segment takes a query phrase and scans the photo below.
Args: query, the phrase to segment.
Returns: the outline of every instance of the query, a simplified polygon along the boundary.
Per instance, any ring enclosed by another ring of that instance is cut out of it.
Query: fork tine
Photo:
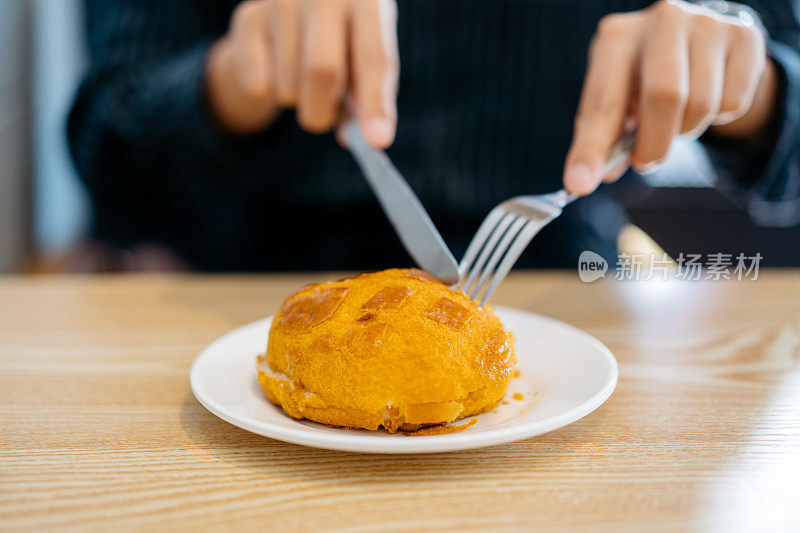
[[[481,307],[485,304],[516,262],[531,240],[549,221],[529,221],[519,233],[515,241],[509,249],[503,260],[496,271],[489,286],[484,293],[481,299]]]
[[[506,252],[514,239],[525,224],[527,220],[523,218],[517,218],[506,232],[500,244],[495,248],[494,252],[489,260],[486,264],[472,291],[469,296],[471,300],[478,295],[495,267]]]
[[[545,226],[560,215],[564,208],[578,197],[562,189],[549,194],[520,196],[508,199],[493,209],[484,221],[469,246],[459,267],[459,284],[464,293],[469,295],[470,299],[475,299],[479,296],[495,265],[501,261],[480,301],[481,307],[485,304],[513,266],[532,238]],[[627,160],[634,146],[637,133],[635,129],[626,134],[612,146],[607,155],[605,169],[614,168]],[[526,221],[521,227],[518,219],[511,228],[509,216]],[[472,292],[470,289],[480,270],[480,275]],[[506,215],[500,220],[503,213],[510,211],[519,215]],[[495,250],[495,248],[502,235],[503,239]],[[462,285],[465,276],[467,276],[467,283]],[[477,255],[478,261],[473,264]],[[489,262],[484,266],[488,258]]]
[[[470,269],[467,279],[463,286],[464,293],[470,295],[470,289],[480,273],[482,268],[499,241],[516,217],[515,215],[507,213],[494,228],[486,243],[483,247],[477,259]]]
[[[485,218],[469,245],[463,257],[459,266],[459,284],[461,284],[468,273],[471,265],[476,258],[492,231],[503,216],[505,212],[497,206]]]

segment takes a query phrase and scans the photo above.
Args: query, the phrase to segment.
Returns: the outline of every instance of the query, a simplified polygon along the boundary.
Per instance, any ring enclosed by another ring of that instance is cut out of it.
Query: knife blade
[[[407,251],[421,268],[446,284],[451,285],[457,282],[459,277],[457,263],[420,201],[403,177],[384,152],[371,147],[363,138],[358,125],[354,120],[350,120],[343,127],[343,135],[348,147]]]

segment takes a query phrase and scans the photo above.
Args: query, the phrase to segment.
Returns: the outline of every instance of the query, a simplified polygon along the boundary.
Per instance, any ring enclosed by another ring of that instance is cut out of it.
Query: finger
[[[394,138],[397,118],[396,99],[399,70],[396,29],[397,12],[394,0],[356,0],[351,2],[353,81],[355,96],[355,111],[365,138],[370,144],[383,149],[390,145]]]
[[[348,143],[344,127],[348,121],[352,118],[352,116],[349,110],[354,108],[352,101],[352,96],[346,92],[345,94],[343,107],[340,108],[337,122],[339,125],[334,131],[335,138],[341,147],[348,148],[349,143]]]
[[[617,166],[604,176],[601,183],[612,183],[616,181],[625,174],[629,167],[628,162],[624,162]]]
[[[303,15],[301,58],[301,68],[297,108],[298,121],[305,129],[315,132],[327,131],[334,125],[343,96],[346,78],[346,25],[344,5],[341,0],[314,0],[308,3]]]
[[[257,2],[245,2],[237,9],[232,18],[230,36],[233,67],[233,72],[244,96],[254,101],[271,99],[272,77],[266,35],[263,21],[264,13],[264,4]]]
[[[695,138],[708,128],[719,111],[724,83],[727,41],[723,28],[713,16],[698,15],[693,26],[693,30],[689,40],[689,92],[679,133]]]
[[[735,25],[730,28],[731,40],[726,63],[723,89],[719,113],[713,123],[718,124],[725,124],[733,121],[744,115],[751,106],[766,63],[765,45],[763,36],[759,30],[751,27]]]
[[[641,17],[638,13],[607,16],[602,20],[590,50],[588,67],[576,119],[572,143],[567,156],[564,173],[564,186],[570,193],[584,195],[594,190],[604,176],[601,175],[607,153],[612,145],[619,137],[627,114],[632,88],[635,61],[640,40],[634,17]]]
[[[275,81],[275,93],[278,103],[284,107],[295,107],[297,100],[297,74],[299,58],[299,41],[300,37],[299,24],[299,14],[297,3],[291,0],[268,0],[267,18],[269,42],[272,53],[272,62]]]
[[[666,157],[673,139],[679,132],[688,93],[688,38],[684,10],[673,4],[661,3],[654,14],[652,27],[648,29],[649,36],[645,41],[642,53],[641,74],[641,96],[640,123],[634,152],[631,159],[636,169],[642,171],[649,171]]]

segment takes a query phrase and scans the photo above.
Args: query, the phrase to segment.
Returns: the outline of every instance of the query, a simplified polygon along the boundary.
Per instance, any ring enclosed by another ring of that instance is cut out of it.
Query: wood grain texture
[[[542,313],[574,324],[603,340],[620,360],[620,383],[612,398],[595,413],[561,430],[520,442],[473,451],[423,456],[375,456],[308,449],[249,434],[214,417],[198,404],[189,390],[189,365],[207,343],[231,328],[272,313],[289,293],[302,284],[334,277],[330,274],[217,277],[0,277],[0,530],[56,529],[143,530],[404,531],[422,529],[469,531],[533,529],[550,530],[800,531],[800,272],[772,270],[753,282],[599,282],[583,285],[573,273],[521,273],[507,279],[494,301]]]

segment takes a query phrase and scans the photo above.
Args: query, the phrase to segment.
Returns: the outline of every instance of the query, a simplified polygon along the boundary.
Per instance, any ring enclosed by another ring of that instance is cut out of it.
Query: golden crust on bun
[[[461,293],[454,291],[421,270],[392,269],[343,280],[306,286],[290,296],[273,319],[266,354],[257,360],[258,378],[270,401],[281,406],[291,417],[308,419],[329,425],[375,430],[382,426],[389,431],[414,430],[427,425],[442,424],[492,409],[503,395],[512,376],[515,360],[511,337],[489,307],[480,308]]]

